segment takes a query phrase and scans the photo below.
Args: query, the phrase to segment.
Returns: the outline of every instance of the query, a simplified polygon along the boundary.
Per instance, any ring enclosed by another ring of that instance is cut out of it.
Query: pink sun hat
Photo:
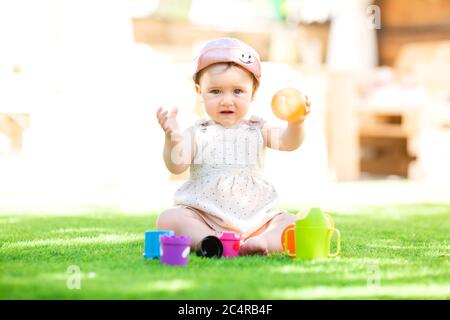
[[[196,61],[196,67],[194,75],[194,80],[199,71],[215,63],[228,62],[233,62],[237,64],[248,71],[253,75],[259,84],[261,73],[260,58],[256,50],[238,39],[232,38],[220,38],[208,42],[202,49]]]

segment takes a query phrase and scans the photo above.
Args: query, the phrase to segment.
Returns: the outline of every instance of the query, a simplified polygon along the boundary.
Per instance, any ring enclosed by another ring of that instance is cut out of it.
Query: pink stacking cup
[[[220,238],[221,241],[223,245],[223,257],[236,257],[239,255],[240,247],[240,237],[234,233],[232,232],[223,232]]]

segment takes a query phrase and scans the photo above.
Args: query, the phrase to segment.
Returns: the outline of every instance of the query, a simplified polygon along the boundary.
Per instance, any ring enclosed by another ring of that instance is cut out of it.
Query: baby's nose
[[[231,94],[224,94],[223,98],[221,102],[222,105],[232,105],[233,103],[233,95]]]

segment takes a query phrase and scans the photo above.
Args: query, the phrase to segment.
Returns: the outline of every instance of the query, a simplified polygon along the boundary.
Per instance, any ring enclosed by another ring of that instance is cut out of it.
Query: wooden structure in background
[[[393,66],[403,45],[413,42],[424,42],[450,39],[450,0],[377,0],[373,2],[381,8],[381,29],[377,30],[379,53],[379,65]]]
[[[367,107],[362,106],[358,109],[359,117],[359,142],[360,164],[360,171],[380,175],[395,175],[405,177],[409,177],[409,167],[412,162],[417,159],[416,140],[419,134],[419,113],[418,109],[408,107],[385,108]]]
[[[396,77],[400,81],[404,80],[408,83],[414,83],[420,85],[427,93],[428,100],[425,105],[407,105],[367,107],[363,106],[359,108],[360,120],[359,118],[360,133],[361,171],[379,174],[389,174],[410,177],[409,167],[416,159],[421,162],[424,150],[420,150],[418,141],[422,130],[433,131],[436,139],[444,141],[450,132],[448,125],[450,117],[450,45],[450,41],[416,42],[402,46],[396,59],[393,63]],[[428,141],[427,151],[442,155],[442,150],[450,149],[450,140],[445,144],[441,144],[433,151],[433,141]],[[447,101],[434,102],[433,97],[447,97]]]
[[[382,27],[377,31],[379,54],[379,64],[393,67],[398,79],[406,79],[423,86],[428,93],[449,91],[450,57],[450,14],[450,1],[446,0],[377,0],[373,3],[380,7]],[[387,108],[383,106],[366,108],[360,105],[359,116],[360,169],[363,172],[386,175],[390,174],[408,177],[410,164],[420,157],[420,151],[417,147],[417,141],[422,129],[418,119],[424,115],[412,106],[395,106],[395,108]],[[435,110],[430,110],[431,106],[422,106],[427,114],[433,114]]]

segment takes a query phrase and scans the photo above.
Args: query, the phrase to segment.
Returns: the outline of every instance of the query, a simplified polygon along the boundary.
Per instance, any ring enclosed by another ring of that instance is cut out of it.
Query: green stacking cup
[[[286,253],[295,258],[306,260],[317,259],[322,259],[339,256],[340,250],[340,234],[339,230],[334,228],[334,224],[330,216],[322,212],[322,210],[318,208],[312,208],[308,214],[302,219],[297,220],[294,224],[287,227],[283,234],[284,240],[283,245]],[[335,253],[330,253],[331,242],[334,235],[336,235],[336,244],[337,248]]]

